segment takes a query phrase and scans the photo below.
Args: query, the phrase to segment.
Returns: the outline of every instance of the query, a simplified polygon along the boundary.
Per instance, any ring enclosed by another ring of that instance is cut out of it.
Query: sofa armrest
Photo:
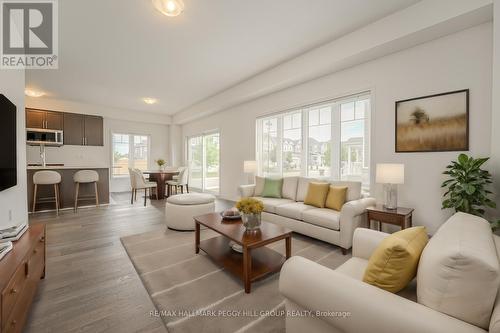
[[[382,232],[365,228],[357,228],[354,232],[353,240],[352,255],[356,257],[362,258],[368,260],[371,256],[375,249],[377,248],[381,241],[390,234]]]
[[[361,198],[363,199],[349,201],[342,206],[340,213],[340,243],[339,245],[343,248],[348,249],[352,247],[352,241],[355,228],[361,227],[366,225],[366,208],[371,207],[376,205],[376,200],[373,198]]]
[[[399,332],[414,333],[427,332],[486,333],[482,329],[419,304],[337,272],[302,257],[293,257],[284,264],[280,274],[279,287],[281,294],[289,300],[304,309],[309,310],[316,320],[322,320],[333,327],[332,331],[361,333],[366,332],[376,332],[395,333]],[[335,316],[334,313],[341,313],[341,316]],[[328,312],[332,315],[323,315]],[[294,320],[292,317],[286,320]]]
[[[255,184],[251,184],[249,185],[240,185],[239,188],[239,192],[241,197],[250,197],[254,196],[255,186]]]

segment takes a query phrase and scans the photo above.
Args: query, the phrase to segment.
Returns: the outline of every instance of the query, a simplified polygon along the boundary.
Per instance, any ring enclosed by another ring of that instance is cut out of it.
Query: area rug
[[[217,265],[201,251],[197,256],[194,251],[194,233],[167,230],[151,232],[125,237],[121,241],[143,282],[157,309],[151,314],[162,318],[169,332],[285,332],[285,317],[279,314],[284,308],[284,298],[280,295],[278,287],[279,273],[253,283],[251,293],[245,294],[242,282]],[[294,234],[292,241],[292,255],[302,256],[330,268],[334,269],[349,259],[351,255],[342,255],[338,247],[303,236]],[[284,240],[268,246],[272,249],[284,255],[285,249]],[[201,240],[219,236],[214,231],[202,229]]]

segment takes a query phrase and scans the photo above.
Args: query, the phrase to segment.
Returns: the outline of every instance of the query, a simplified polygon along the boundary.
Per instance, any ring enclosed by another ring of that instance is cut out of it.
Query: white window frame
[[[134,147],[133,136],[146,136],[148,139],[148,144],[147,159],[148,169],[151,165],[151,134],[135,133],[124,131],[112,131],[110,135],[110,144],[111,152],[110,150],[111,162],[111,178],[129,178],[130,176],[129,174],[121,175],[114,175],[114,150],[115,144],[113,139],[114,135],[125,135],[129,136],[129,155],[128,166],[129,168],[133,167],[133,161],[135,161],[134,154]]]
[[[337,179],[341,179],[341,115],[340,108],[341,104],[368,99],[370,102],[365,112],[364,119],[364,134],[363,155],[363,168],[370,168],[370,154],[371,148],[370,144],[371,122],[371,117],[373,98],[371,91],[366,91],[357,94],[323,101],[270,114],[256,118],[256,149],[257,171],[258,175],[263,175],[262,163],[261,162],[262,154],[263,122],[270,118],[277,118],[277,125],[278,135],[276,153],[277,151],[278,172],[277,176],[283,176],[282,149],[283,127],[282,129],[283,116],[292,113],[299,111],[302,113],[302,143],[300,176],[307,177],[309,172],[309,123],[308,118],[310,110],[330,105],[332,109],[331,130],[331,155],[330,176],[326,178]],[[366,187],[370,188],[370,176],[367,184],[362,184]],[[368,147],[367,151],[364,147]]]

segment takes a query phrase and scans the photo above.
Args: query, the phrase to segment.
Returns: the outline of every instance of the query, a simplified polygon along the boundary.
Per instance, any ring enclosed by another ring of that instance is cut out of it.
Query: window
[[[262,175],[272,175],[287,176],[298,175],[316,177],[325,177],[343,180],[362,181],[364,188],[369,188],[369,130],[370,98],[368,94],[340,99],[317,104],[267,117],[257,119],[256,126],[258,172]]]
[[[332,140],[332,110],[331,106],[320,107],[312,108],[307,111],[308,115],[308,167],[307,174],[310,176],[331,176]]]
[[[278,132],[278,118],[268,118],[263,122],[262,127],[263,134],[261,147],[262,155],[262,167],[263,173],[267,174],[271,174],[278,173]]]
[[[220,136],[219,132],[213,132],[202,135],[189,137],[187,141],[187,151],[189,170],[189,184],[191,188],[193,188],[214,193],[219,193],[220,175],[219,176],[220,164]]]
[[[136,168],[144,171],[148,169],[149,163],[149,151],[150,137],[147,135],[122,134],[112,133],[112,155],[113,153],[112,162],[113,165],[112,176],[125,176],[129,174],[128,168]]]
[[[368,167],[365,161],[365,150],[366,146],[365,139],[365,116],[368,100],[362,100],[340,104],[341,114],[341,162],[341,166],[340,179],[344,180],[365,181],[364,176],[368,177],[368,174],[364,175],[363,170]]]
[[[283,128],[282,151],[283,176],[296,176],[300,175],[301,165],[302,137],[302,116],[301,112],[295,112],[283,115]]]

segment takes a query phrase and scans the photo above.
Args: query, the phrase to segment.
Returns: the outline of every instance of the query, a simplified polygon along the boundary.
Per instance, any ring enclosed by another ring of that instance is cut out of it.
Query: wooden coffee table
[[[267,222],[263,221],[259,230],[250,232],[246,232],[241,220],[231,221],[223,220],[219,213],[212,213],[199,216],[194,218],[196,223],[195,236],[195,250],[197,254],[201,249],[216,262],[230,272],[243,280],[246,293],[250,293],[252,282],[269,274],[279,271],[286,259],[290,258],[291,254],[291,241],[292,231],[286,228]],[[285,239],[286,251],[286,257],[264,246]],[[200,226],[202,225],[222,235],[217,237],[211,238],[200,242]],[[235,251],[229,245],[230,240],[241,245],[244,249],[242,254]]]

